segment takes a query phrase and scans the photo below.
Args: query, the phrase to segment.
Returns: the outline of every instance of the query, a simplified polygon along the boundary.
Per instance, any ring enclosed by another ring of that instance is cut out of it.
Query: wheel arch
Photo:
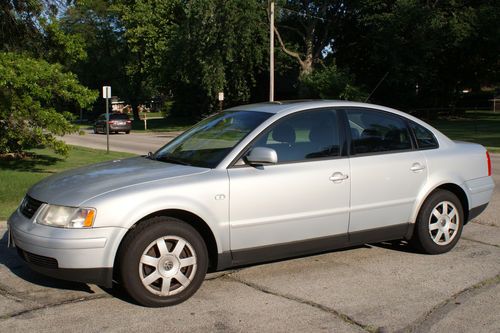
[[[422,200],[420,200],[418,205],[415,210],[411,220],[414,224],[417,217],[424,203],[430,195],[439,190],[446,190],[456,195],[460,202],[462,206],[464,215],[464,224],[468,223],[469,211],[469,200],[465,191],[461,186],[454,183],[449,182],[443,183],[438,185],[430,190],[424,195]]]
[[[143,217],[132,225],[122,238],[118,247],[114,261],[113,270],[116,272],[120,264],[119,261],[119,256],[120,250],[127,235],[136,227],[143,222],[151,218],[158,217],[170,217],[179,219],[193,227],[201,236],[206,244],[209,262],[208,272],[212,272],[216,270],[218,263],[218,249],[215,237],[209,225],[199,216],[191,212],[180,209],[166,209],[151,213]]]

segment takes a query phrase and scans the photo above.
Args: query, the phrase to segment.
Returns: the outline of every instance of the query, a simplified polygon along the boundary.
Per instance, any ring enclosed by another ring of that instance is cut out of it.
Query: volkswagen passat
[[[119,282],[138,303],[148,306],[163,306],[181,303],[196,292],[208,271],[303,255],[370,242],[406,239],[423,252],[433,254],[447,252],[457,244],[465,224],[484,210],[493,192],[490,157],[481,145],[453,141],[422,121],[404,113],[381,106],[340,101],[311,101],[266,103],[236,107],[207,118],[154,153],[147,156],[111,161],[57,174],[43,180],[31,188],[18,209],[9,219],[10,237],[24,260],[35,270],[54,277],[111,286],[113,281]]]

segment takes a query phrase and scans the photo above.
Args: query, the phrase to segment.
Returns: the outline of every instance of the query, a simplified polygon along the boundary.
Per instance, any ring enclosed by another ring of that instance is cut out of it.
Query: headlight
[[[47,204],[42,209],[42,210],[36,219],[36,223],[50,226],[66,228],[88,228],[92,227],[96,214],[96,210],[92,208],[80,208],[60,206]]]

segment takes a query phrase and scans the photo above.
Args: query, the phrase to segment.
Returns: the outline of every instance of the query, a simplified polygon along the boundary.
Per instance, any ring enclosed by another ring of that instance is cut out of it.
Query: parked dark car
[[[106,114],[101,114],[97,119],[94,124],[94,133],[106,133],[106,122],[110,123],[109,124],[109,133],[113,133],[124,132],[129,135],[132,126],[130,118],[127,114],[117,113],[109,113],[109,121],[107,121]]]

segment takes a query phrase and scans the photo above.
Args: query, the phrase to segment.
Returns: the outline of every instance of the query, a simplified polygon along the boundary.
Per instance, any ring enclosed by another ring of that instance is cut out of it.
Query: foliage
[[[118,96],[128,104],[136,106],[143,100],[149,97],[139,77],[133,75],[135,71],[130,71],[126,68],[134,66],[135,60],[128,47],[127,41],[124,36],[124,30],[119,21],[119,15],[111,0],[79,0],[67,9],[60,20],[61,29],[68,35],[78,37],[85,49],[87,57],[66,67],[77,75],[81,83],[92,89],[99,89],[103,86],[111,86],[113,95]],[[104,100],[98,99],[94,106],[96,112],[102,113],[105,107]]]
[[[335,64],[333,64],[322,69],[315,71],[309,75],[302,77],[300,82],[301,86],[301,98],[308,98],[335,99],[342,99],[356,101],[364,101],[368,95],[353,84],[355,78],[346,71],[339,70]]]
[[[17,153],[27,149],[41,145],[51,146],[59,154],[67,154],[69,148],[55,137],[77,131],[77,127],[70,123],[72,116],[68,111],[72,108],[84,108],[90,105],[96,98],[97,93],[80,85],[73,74],[63,72],[61,66],[56,64],[50,64],[43,60],[37,60],[21,54],[9,52],[0,52],[0,154],[11,153]]]
[[[194,116],[209,112],[217,107],[217,92],[224,91],[226,100],[230,104],[241,103],[249,100],[252,87],[256,84],[255,78],[257,73],[262,70],[266,52],[267,25],[265,11],[258,1],[237,0],[233,1],[215,0],[204,0],[188,2],[176,1],[148,1],[138,0],[131,6],[126,4],[121,7],[122,19],[126,28],[125,35],[133,52],[137,54],[139,62],[133,69],[154,78],[156,90],[165,94],[171,91],[174,99],[173,113],[183,112]]]
[[[498,75],[494,78],[499,68],[498,54],[500,50],[499,15],[500,7],[499,1],[472,1],[450,0],[438,1],[404,0],[383,1],[379,0],[363,0],[350,3],[348,10],[352,13],[342,34],[336,36],[337,45],[336,56],[338,65],[350,67],[360,82],[371,89],[375,87],[382,78],[386,77],[372,97],[373,101],[398,107],[454,106],[462,90],[468,88],[479,90],[482,84],[498,84]]]
[[[312,73],[314,69],[318,64],[322,64],[327,57],[332,56],[331,50],[335,48],[335,32],[341,26],[345,16],[349,14],[346,8],[346,3],[341,1],[317,0],[284,0],[277,2],[277,15],[276,34],[278,42],[283,52],[295,59],[300,64],[300,76],[306,76]]]

